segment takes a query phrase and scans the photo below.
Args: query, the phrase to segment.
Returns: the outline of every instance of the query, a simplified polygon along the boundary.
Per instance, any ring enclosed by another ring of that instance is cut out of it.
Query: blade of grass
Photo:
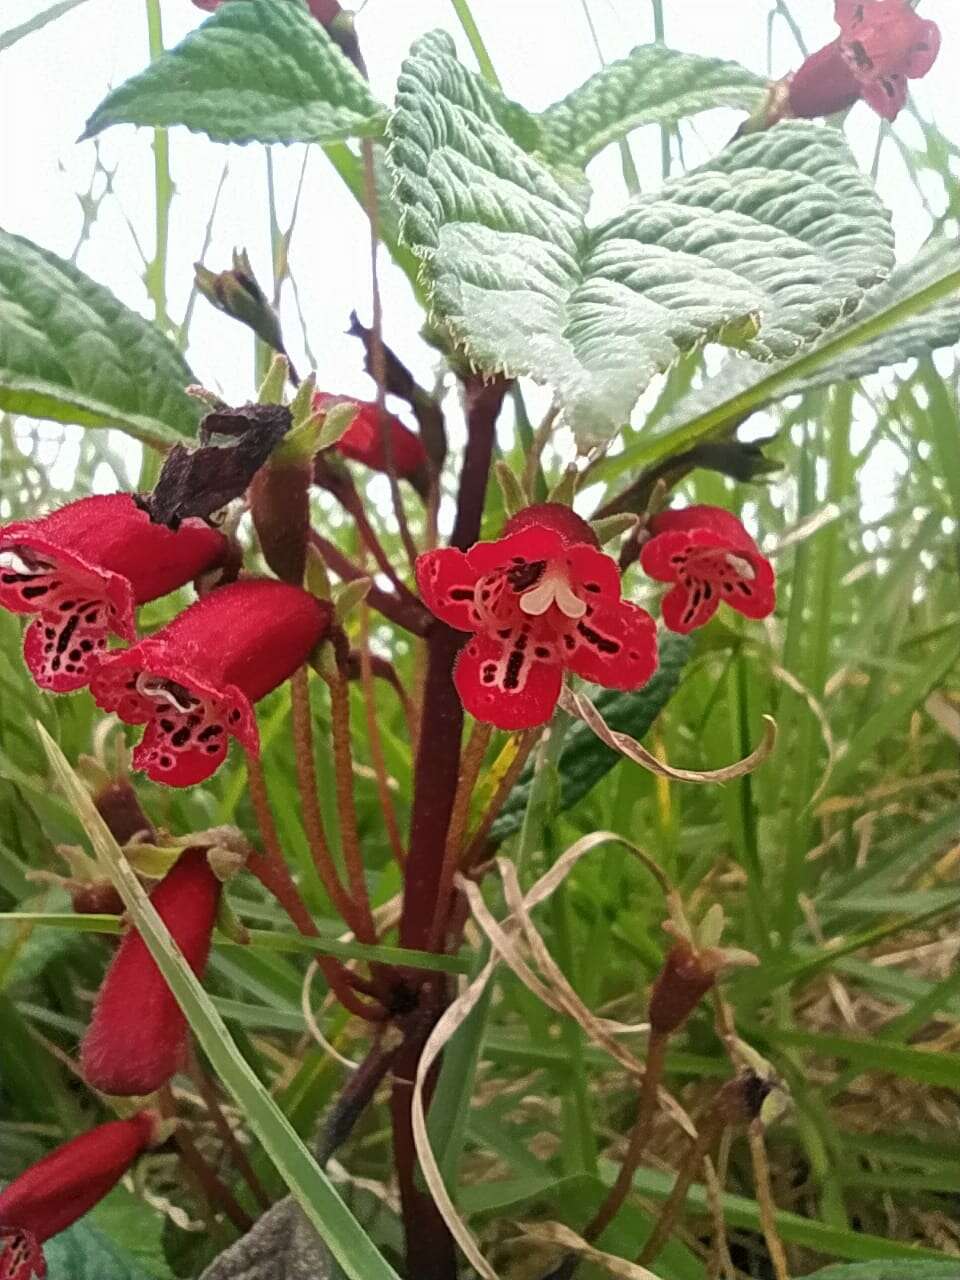
[[[55,778],[80,817],[98,857],[124,901],[132,921],[143,938],[221,1082],[239,1106],[288,1187],[350,1280],[399,1280],[395,1271],[382,1257],[279,1108],[238,1051],[212,1001],[187,964],[65,756],[51,736],[38,723],[37,727]]]

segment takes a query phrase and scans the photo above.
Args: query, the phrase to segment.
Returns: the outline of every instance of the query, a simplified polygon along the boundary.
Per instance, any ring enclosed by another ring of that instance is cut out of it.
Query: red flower
[[[614,561],[602,553],[592,528],[565,506],[549,503],[528,508],[509,520],[499,541],[477,543],[466,553],[450,548],[428,552],[417,559],[417,578],[425,604],[436,616],[455,629],[475,633],[457,660],[453,678],[465,707],[478,719],[505,729],[523,729],[549,720],[559,695],[564,669],[612,689],[637,689],[649,679],[657,667],[656,625],[645,611],[621,599],[619,572]]]
[[[726,510],[705,505],[664,511],[650,521],[651,538],[641,549],[641,566],[655,580],[677,584],[663,597],[662,614],[665,625],[672,631],[686,633],[708,622],[722,600],[749,618],[760,619],[772,612],[775,604],[774,570],[738,519]]]
[[[314,395],[313,404],[314,410],[325,410],[339,404],[354,403],[358,404],[358,412],[334,448],[345,457],[361,463],[373,470],[387,472],[388,461],[380,426],[378,405],[374,402],[360,402],[351,397],[319,392]],[[387,414],[386,419],[394,465],[398,476],[419,484],[424,478],[427,456],[419,436],[410,430],[394,415]]]
[[[183,1066],[187,1040],[187,1022],[140,934],[133,929],[124,936],[106,974],[80,1054],[84,1077],[91,1086],[111,1095],[144,1095],[161,1087]],[[222,887],[209,865],[205,849],[187,849],[150,895],[152,903],[195,973],[201,977],[207,963]]]
[[[0,1192],[0,1279],[5,1280],[29,1280],[33,1276],[43,1277],[47,1272],[40,1245],[78,1220],[108,1194],[141,1153],[155,1142],[158,1120],[154,1113],[142,1111],[128,1119],[106,1123],[60,1146],[35,1164]]]
[[[55,692],[67,692],[86,685],[103,657],[110,631],[131,642],[135,639],[134,606],[165,595],[222,562],[229,546],[223,535],[196,518],[185,521],[177,532],[153,522],[128,493],[84,498],[38,519],[11,523],[0,529],[0,605],[14,612],[40,614],[25,632],[24,657],[39,686]]]
[[[208,778],[224,760],[231,733],[251,752],[259,751],[259,737],[252,704],[281,684],[306,661],[329,629],[333,607],[296,586],[270,579],[246,579],[217,589],[194,604],[159,631],[106,660],[90,682],[92,695],[104,710],[116,712],[127,724],[147,724],[145,736],[133,753],[133,766],[146,772],[153,780],[186,787]]]
[[[790,115],[807,118],[830,114],[846,108],[862,97],[880,116],[892,121],[907,101],[907,79],[923,77],[930,70],[938,54],[941,36],[935,22],[920,18],[906,0],[836,0],[835,17],[842,33],[835,41],[808,57],[789,82],[788,97]]]

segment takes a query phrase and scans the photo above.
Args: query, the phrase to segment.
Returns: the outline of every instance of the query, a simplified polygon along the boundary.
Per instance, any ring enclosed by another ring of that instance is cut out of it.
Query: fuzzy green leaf
[[[765,361],[794,355],[853,309],[894,264],[889,217],[837,132],[793,121],[737,142],[709,164],[631,202],[623,212],[596,228],[587,228],[580,202],[544,163],[520,148],[504,131],[480,81],[457,62],[450,37],[434,32],[416,43],[401,75],[390,132],[405,239],[420,259],[432,306],[473,361],[485,370],[529,375],[551,387],[583,446],[610,438],[653,376],[670,365],[680,352],[712,339],[740,347]]]
[[[756,403],[754,410],[791,395],[838,383],[862,378],[901,361],[960,343],[960,295],[955,294],[921,312],[903,319],[873,339],[853,347],[806,374],[786,381],[775,394]],[[950,272],[960,270],[960,248],[953,242],[936,236],[911,261],[899,265],[886,282],[873,291],[845,327],[852,329],[910,297]],[[740,395],[787,363],[759,369],[742,361],[731,361],[699,390],[688,395],[662,420],[657,432],[662,435]],[[830,340],[842,335],[841,329],[830,334]]]
[[[668,125],[714,107],[753,109],[764,96],[766,80],[738,64],[677,51],[658,43],[638,46],[624,59],[611,63],[542,114],[543,150],[550,157],[583,166],[605,146],[626,136],[635,128],[652,123]]]
[[[91,427],[115,427],[144,442],[165,447],[195,433],[202,409],[184,390],[196,379],[178,351],[156,327],[126,307],[109,291],[88,278],[72,264],[21,237],[0,231],[0,410]]]
[[[48,1280],[148,1280],[156,1274],[144,1270],[137,1261],[124,1253],[105,1235],[81,1221],[44,1244]]]
[[[386,110],[370,93],[365,80],[299,0],[231,0],[174,48],[108,95],[89,119],[83,137],[91,137],[113,124],[129,123],[159,127],[182,125],[220,142],[330,143],[353,137],[377,136],[383,132]]]

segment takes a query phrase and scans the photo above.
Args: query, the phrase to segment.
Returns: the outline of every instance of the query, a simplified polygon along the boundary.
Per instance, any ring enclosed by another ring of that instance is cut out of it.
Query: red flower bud
[[[104,658],[110,631],[131,642],[135,639],[134,607],[169,593],[225,560],[229,544],[222,534],[197,519],[186,520],[177,532],[152,522],[128,493],[83,498],[38,519],[11,523],[0,529],[0,605],[14,612],[40,614],[25,632],[24,657],[39,686],[54,692],[68,692],[84,686]]]
[[[128,1119],[106,1123],[62,1145],[32,1166],[0,1192],[0,1233],[19,1233],[41,1243],[65,1229],[94,1207],[116,1184],[138,1157],[155,1139],[158,1118],[153,1112],[143,1111]],[[27,1253],[21,1235],[11,1234],[5,1249],[0,1242],[0,1276],[5,1275],[8,1249],[14,1259],[12,1276],[44,1275],[33,1260],[33,1270],[18,1272],[17,1249],[25,1259]]]
[[[860,99],[860,85],[846,62],[837,39],[809,56],[793,75],[789,83],[787,98],[790,115],[801,118],[813,118],[830,115],[849,108]]]
[[[373,470],[384,472],[388,471],[388,459],[380,424],[379,407],[375,402],[358,402],[351,397],[319,392],[313,398],[314,411],[325,410],[342,403],[358,403],[359,409],[349,427],[333,447],[343,456],[363,464]],[[412,482],[419,488],[426,482],[427,455],[419,436],[410,430],[394,415],[386,413],[386,422],[393,462],[397,475]]]
[[[304,663],[329,630],[333,611],[329,602],[319,600],[295,585],[254,577],[221,587],[195,603],[159,631],[105,661],[90,684],[94,698],[104,710],[115,712],[126,723],[148,725],[142,741],[134,751],[132,763],[156,781],[176,786],[190,786],[211,776],[226,756],[229,735],[235,736],[249,752],[259,752],[259,736],[252,704],[280,685]]]
[[[83,1075],[90,1085],[111,1095],[144,1095],[161,1087],[183,1066],[187,1042],[187,1022],[140,934],[133,929],[124,936],[106,974],[80,1054]],[[194,972],[201,977],[206,966],[223,885],[210,868],[205,849],[187,849],[149,897]]]
[[[594,531],[570,509],[549,502],[528,508],[511,518],[499,540],[477,543],[466,553],[450,547],[425,553],[417,559],[417,577],[424,603],[439,618],[455,629],[474,633],[457,660],[453,678],[465,707],[477,718],[505,729],[523,729],[549,720],[560,692],[564,669],[607,687],[626,690],[640,687],[650,678],[657,666],[656,626],[645,610],[623,600],[617,563],[600,551]]]
[[[648,1015],[652,1031],[664,1035],[670,1035],[683,1024],[703,997],[713,986],[722,963],[720,953],[710,950],[698,953],[686,940],[679,940],[671,948],[666,957],[663,967],[652,988]]]

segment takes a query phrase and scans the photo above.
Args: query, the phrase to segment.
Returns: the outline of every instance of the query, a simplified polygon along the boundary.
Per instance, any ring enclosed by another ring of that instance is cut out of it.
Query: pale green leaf
[[[656,43],[637,47],[624,59],[611,63],[542,114],[543,150],[549,157],[584,166],[601,149],[639,127],[653,123],[669,125],[716,106],[753,110],[765,94],[766,80],[738,64],[677,51]]]
[[[231,0],[175,47],[108,95],[89,119],[83,137],[91,137],[112,124],[123,123],[161,127],[183,125],[220,142],[332,143],[351,137],[377,136],[382,133],[386,111],[370,92],[365,80],[300,0]]]
[[[404,208],[403,236],[421,259],[432,306],[471,359],[483,369],[529,375],[550,386],[582,445],[607,439],[617,430],[654,374],[670,365],[681,352],[709,340],[719,340],[767,360],[793,355],[858,306],[865,289],[878,282],[894,264],[889,218],[837,132],[804,122],[792,122],[736,142],[712,163],[631,202],[623,212],[595,229],[587,227],[580,205],[545,164],[522,150],[502,129],[479,80],[457,62],[450,38],[435,32],[418,42],[403,69],[390,131],[398,197]]]
[[[0,410],[91,427],[115,427],[144,442],[164,447],[195,433],[202,407],[184,391],[196,378],[171,342],[157,329],[68,262],[21,237],[0,231]]]

